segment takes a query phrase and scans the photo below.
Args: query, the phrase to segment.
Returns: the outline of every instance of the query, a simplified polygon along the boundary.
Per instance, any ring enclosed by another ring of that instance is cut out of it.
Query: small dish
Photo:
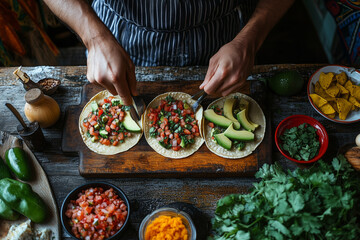
[[[278,149],[284,157],[294,162],[298,163],[307,164],[315,162],[319,160],[325,153],[328,147],[328,143],[329,141],[327,132],[323,125],[315,119],[311,117],[304,115],[293,115],[286,118],[280,122],[276,130],[275,135],[275,142]],[[280,146],[281,142],[280,137],[286,129],[289,129],[293,127],[297,127],[303,123],[307,123],[317,129],[317,134],[319,138],[320,146],[318,154],[312,159],[308,161],[300,160],[295,159],[289,156],[287,152],[282,150]]]
[[[65,214],[67,210],[68,205],[70,202],[70,200],[75,200],[78,198],[78,194],[80,193],[84,190],[91,188],[100,187],[104,189],[104,191],[109,190],[107,189],[113,188],[114,192],[123,200],[127,208],[127,215],[125,220],[123,224],[119,230],[113,235],[104,239],[109,240],[118,239],[120,235],[124,232],[128,224],[130,215],[130,206],[129,201],[127,197],[123,191],[118,187],[112,184],[105,182],[91,182],[79,186],[72,190],[65,198],[62,204],[60,213],[61,221],[62,225],[65,230],[65,232],[73,238],[76,239],[80,239],[75,236],[72,231],[71,227],[69,223],[69,219]]]
[[[337,115],[334,119],[329,117],[325,114],[321,112],[313,102],[310,96],[310,94],[314,93],[314,87],[315,83],[319,80],[320,73],[322,72],[326,73],[331,72],[338,74],[342,72],[345,72],[349,79],[355,84],[359,85],[360,83],[360,71],[354,68],[336,65],[328,65],[330,66],[326,66],[319,69],[311,76],[307,86],[307,93],[309,101],[312,106],[320,115],[329,120],[338,123],[347,124],[356,122],[360,121],[360,111],[351,111],[347,117],[346,120],[341,120]]]
[[[57,90],[61,83],[61,81],[57,79],[49,78],[45,78],[40,80],[36,83],[38,84],[45,95],[52,95]]]
[[[139,239],[141,240],[145,240],[145,235],[146,229],[151,222],[160,216],[180,217],[187,230],[189,234],[189,240],[196,240],[197,235],[195,226],[190,216],[186,213],[182,211],[176,210],[178,209],[168,207],[164,207],[156,210],[150,214],[145,217],[142,221],[139,230]]]

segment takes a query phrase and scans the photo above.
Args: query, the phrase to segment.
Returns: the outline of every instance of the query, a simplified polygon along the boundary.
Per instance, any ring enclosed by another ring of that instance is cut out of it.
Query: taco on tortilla
[[[262,110],[255,100],[244,94],[238,93],[234,93],[224,97],[223,97],[212,102],[204,112],[203,132],[205,143],[210,151],[221,157],[232,159],[236,159],[245,157],[251,154],[263,140],[265,133],[265,129],[266,125],[265,116]]]
[[[183,158],[189,156],[199,149],[204,141],[201,134],[202,115],[203,111],[201,105],[195,114],[190,106],[195,102],[188,93],[176,92],[168,92],[155,97],[149,104],[146,110],[143,122],[145,138],[150,146],[157,152],[165,157],[174,158]]]
[[[129,110],[129,106],[123,106],[120,97],[112,95],[106,90],[100,92],[90,99],[90,101],[86,104],[81,113],[79,119],[79,127],[80,133],[84,142],[89,149],[99,154],[106,155],[112,155],[129,150],[132,147],[138,143],[142,135],[142,125],[141,121],[135,122],[131,117]]]

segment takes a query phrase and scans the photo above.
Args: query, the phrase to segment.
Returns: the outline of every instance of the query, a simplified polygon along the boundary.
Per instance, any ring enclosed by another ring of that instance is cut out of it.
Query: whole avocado
[[[281,72],[277,73],[268,80],[268,84],[271,90],[275,92],[277,94],[281,96],[291,96],[296,94],[300,92],[302,89],[304,82],[304,81],[301,76],[297,71],[293,70],[286,70]]]
[[[6,162],[9,167],[18,178],[24,181],[29,181],[31,178],[31,169],[28,160],[27,156],[23,149],[18,147],[14,147],[7,150],[5,154],[5,158]]]

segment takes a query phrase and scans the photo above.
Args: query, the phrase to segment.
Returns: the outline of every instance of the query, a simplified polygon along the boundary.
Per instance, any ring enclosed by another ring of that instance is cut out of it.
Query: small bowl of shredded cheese
[[[179,240],[196,240],[196,231],[195,226],[192,220],[188,214],[182,211],[180,211],[174,208],[165,207],[156,210],[150,214],[145,217],[141,223],[139,230],[139,239],[142,240],[164,239]]]

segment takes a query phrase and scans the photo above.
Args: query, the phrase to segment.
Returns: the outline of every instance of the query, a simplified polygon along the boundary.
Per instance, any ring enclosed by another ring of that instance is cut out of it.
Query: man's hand
[[[254,64],[255,49],[253,44],[247,42],[245,38],[240,38],[239,40],[235,39],[222,47],[220,49],[210,60],[208,70],[203,83],[200,85],[200,89],[204,89],[205,92],[209,94],[220,94],[224,96],[237,91],[244,83],[247,77],[250,73]]]
[[[92,83],[99,84],[108,90],[111,94],[116,95],[118,94],[124,102],[125,105],[132,105],[132,100],[131,95],[138,95],[136,89],[135,66],[126,52],[119,44],[113,36],[105,38],[102,35],[88,41],[87,76],[88,80]]]
[[[252,16],[249,21],[233,40],[229,43],[225,45],[210,59],[209,66],[204,82],[200,85],[200,89],[204,89],[205,92],[209,94],[221,94],[223,97],[238,90],[245,81],[252,69],[254,62],[255,55],[270,31],[279,20],[291,6],[295,0],[260,0]]]

